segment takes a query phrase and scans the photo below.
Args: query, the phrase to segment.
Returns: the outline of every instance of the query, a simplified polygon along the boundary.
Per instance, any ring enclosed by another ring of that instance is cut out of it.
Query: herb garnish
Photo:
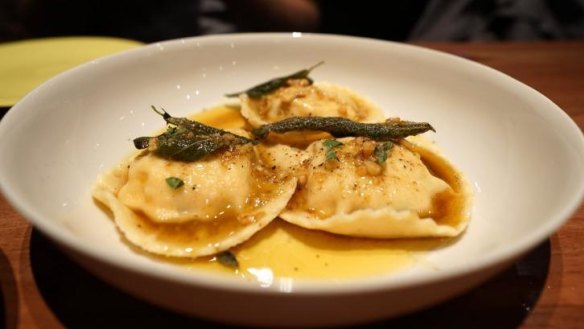
[[[340,117],[293,117],[272,123],[263,125],[253,130],[252,133],[260,139],[266,138],[270,132],[282,133],[292,131],[300,131],[304,130],[319,131],[324,131],[329,133],[334,137],[340,137],[357,136],[366,137],[378,141],[389,141],[404,138],[408,136],[415,135],[429,131],[435,131],[433,127],[428,123],[422,122],[420,123],[391,119],[381,123],[361,123]]]
[[[237,259],[235,255],[229,250],[220,253],[216,255],[216,259],[219,263],[223,265],[234,269],[238,269],[239,268],[239,264]]]
[[[226,94],[227,97],[237,97],[243,94],[247,94],[250,98],[255,99],[259,98],[265,95],[269,94],[286,85],[288,80],[295,79],[304,79],[308,80],[309,84],[313,84],[313,80],[309,77],[310,72],[317,67],[323,64],[324,60],[318,63],[307,69],[304,69],[289,75],[281,77],[278,77],[258,85],[241,92]]]
[[[343,143],[333,139],[328,139],[323,141],[323,145],[325,148],[325,156],[326,160],[338,160],[338,158],[335,152],[335,148],[337,148],[343,145]]]
[[[158,136],[152,137],[139,137],[133,140],[134,144],[137,149],[148,149],[158,156],[173,160],[190,162],[195,161],[218,150],[246,143],[257,144],[257,141],[216,128],[185,118],[179,118],[173,117],[163,109],[159,110],[152,105],[153,110],[158,114],[170,125],[166,132]]]
[[[384,164],[387,158],[390,151],[394,145],[395,144],[390,141],[385,142],[376,144],[374,154],[377,161],[380,165]]]
[[[173,189],[177,189],[182,186],[184,185],[184,183],[180,178],[174,177],[170,177],[166,178],[166,183]]]

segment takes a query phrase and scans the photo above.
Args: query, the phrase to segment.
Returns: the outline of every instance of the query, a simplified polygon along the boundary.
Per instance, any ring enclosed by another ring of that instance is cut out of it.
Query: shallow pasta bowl
[[[413,46],[359,38],[294,33],[209,36],[157,43],[88,63],[59,75],[33,91],[9,111],[0,124],[0,186],[5,196],[31,223],[92,272],[116,286],[159,305],[204,318],[239,324],[275,326],[347,325],[404,314],[453,297],[485,281],[547,238],[571,216],[584,196],[584,139],[581,132],[563,111],[537,91],[501,73],[462,58]],[[160,119],[149,110],[151,104],[164,106],[176,115],[191,114],[224,101],[224,94],[323,61],[327,63],[312,74],[315,79],[330,81],[352,88],[383,108],[387,115],[432,123],[438,132],[431,137],[445,154],[467,177],[475,193],[471,224],[463,236],[448,246],[426,253],[424,261],[396,273],[359,279],[322,281],[281,278],[262,286],[235,278],[188,270],[137,253],[123,242],[107,214],[94,203],[89,192],[97,176],[130,154],[132,138],[150,134],[161,127]]]

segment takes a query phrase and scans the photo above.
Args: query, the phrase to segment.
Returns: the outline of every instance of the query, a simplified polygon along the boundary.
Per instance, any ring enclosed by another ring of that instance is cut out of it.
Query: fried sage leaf
[[[253,87],[241,92],[226,94],[227,97],[237,97],[243,94],[247,94],[250,98],[255,99],[259,98],[265,95],[269,94],[286,85],[288,80],[295,79],[304,79],[308,80],[311,85],[313,81],[309,76],[310,72],[317,67],[324,63],[323,61],[318,63],[307,69],[304,69],[289,75],[281,77],[278,77]]]
[[[148,149],[158,156],[168,159],[188,162],[197,160],[220,149],[231,147],[237,145],[251,143],[256,145],[257,141],[219,129],[205,125],[195,121],[184,118],[176,118],[171,116],[165,111],[160,112],[153,107],[156,113],[161,114],[167,123],[173,125],[168,127],[167,131],[160,135],[153,137],[139,137],[133,140],[134,144],[137,149]]]
[[[216,255],[216,259],[219,263],[223,265],[234,269],[238,269],[239,267],[239,263],[236,257],[231,251],[227,250],[220,253]]]
[[[206,125],[196,121],[181,117],[174,117],[172,116],[162,108],[160,110],[153,106],[151,107],[157,114],[161,115],[166,122],[171,125],[175,126],[168,129],[186,130],[193,133],[197,135],[201,135],[220,134],[220,135],[227,134],[231,135],[237,139],[240,139],[248,143],[255,143],[255,141],[217,128]]]
[[[361,123],[340,117],[292,117],[283,120],[268,124],[262,125],[251,132],[260,139],[266,138],[270,132],[282,133],[286,132],[307,130],[314,131],[325,131],[338,138],[341,137],[356,136],[367,137],[377,141],[389,141],[404,138],[408,136],[420,134],[429,131],[435,131],[433,127],[428,123],[420,122],[422,123],[391,119],[381,123]]]

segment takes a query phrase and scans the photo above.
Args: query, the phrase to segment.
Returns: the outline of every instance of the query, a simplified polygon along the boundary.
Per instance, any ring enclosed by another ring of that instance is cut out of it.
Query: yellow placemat
[[[0,44],[0,107],[8,107],[13,105],[25,95],[43,82],[57,74],[73,67],[103,56],[140,46],[142,43],[132,40],[104,37],[60,37],[58,38],[34,39]]]

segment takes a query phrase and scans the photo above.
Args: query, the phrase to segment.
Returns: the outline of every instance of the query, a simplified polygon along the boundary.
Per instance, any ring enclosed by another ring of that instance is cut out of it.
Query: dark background
[[[382,1],[364,0],[356,1],[334,0],[176,0],[169,1],[151,0],[0,0],[0,42],[43,37],[73,35],[92,35],[120,37],[149,42],[207,34],[260,31],[292,31],[315,32],[355,35],[398,41],[491,41],[584,39],[584,0],[400,0]]]

